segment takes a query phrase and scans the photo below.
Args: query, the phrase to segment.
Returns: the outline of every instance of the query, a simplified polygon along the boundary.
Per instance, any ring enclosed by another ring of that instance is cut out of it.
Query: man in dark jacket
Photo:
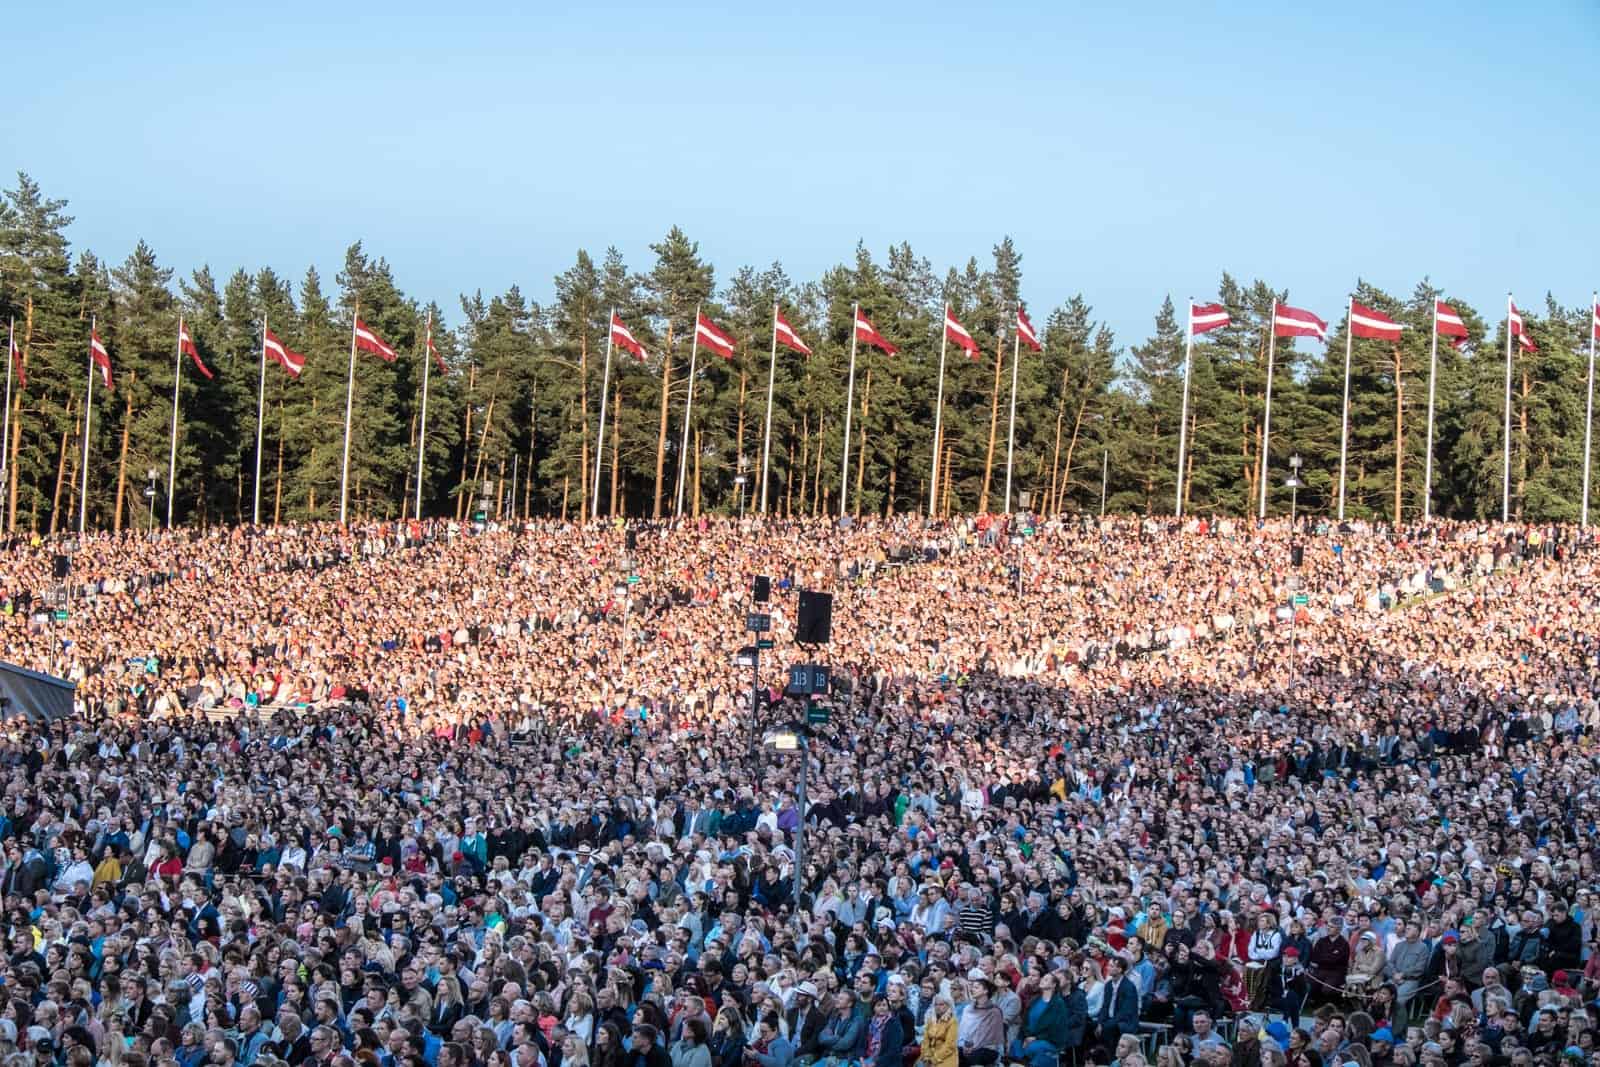
[[[811,981],[803,981],[796,986],[793,1005],[787,1012],[788,1031],[795,1046],[796,1056],[801,1059],[811,1059],[819,1056],[819,1038],[826,1020],[824,1014],[815,1003],[818,991]]]
[[[1582,933],[1580,924],[1571,919],[1566,901],[1556,900],[1552,907],[1546,927],[1543,956],[1541,966],[1547,971],[1562,969],[1578,969],[1582,967],[1581,957]]]
[[[1124,1034],[1139,1035],[1139,996],[1137,988],[1128,974],[1128,963],[1121,957],[1113,957],[1097,1023],[1099,1044],[1105,1048],[1108,1057],[1114,1056],[1117,1044]]]

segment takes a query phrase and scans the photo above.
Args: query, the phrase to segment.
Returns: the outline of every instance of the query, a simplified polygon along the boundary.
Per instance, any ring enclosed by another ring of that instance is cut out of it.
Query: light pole
[[[1291,530],[1295,529],[1297,504],[1297,489],[1303,485],[1298,476],[1303,462],[1297,451],[1290,459],[1291,474],[1284,484],[1291,489]]]
[[[735,484],[737,488],[739,503],[739,517],[743,520],[745,509],[745,487],[747,483],[746,473],[747,457],[741,453],[738,458],[737,467],[738,473],[735,479]]]
[[[149,483],[144,491],[149,507],[150,524],[153,529],[155,523],[155,515],[154,510],[157,493],[156,484],[159,473],[156,469],[150,468],[146,470]]]
[[[800,763],[797,786],[797,824],[795,833],[794,870],[792,882],[793,915],[797,941],[805,934],[802,907],[802,888],[805,866],[804,838],[806,823],[806,799],[807,767],[809,760],[808,730],[806,726],[792,724],[764,735],[764,744],[769,750],[779,753],[798,753]]]
[[[1296,518],[1297,492],[1302,483],[1298,476],[1302,465],[1302,460],[1297,452],[1290,457],[1291,475],[1285,480],[1285,486],[1291,489],[1291,522],[1290,541],[1291,565],[1298,570],[1303,557],[1297,538]],[[1295,637],[1300,581],[1297,573],[1290,576],[1287,582],[1291,596],[1290,609],[1290,663],[1291,669],[1288,694],[1288,700],[1292,708],[1297,678],[1297,649]]]

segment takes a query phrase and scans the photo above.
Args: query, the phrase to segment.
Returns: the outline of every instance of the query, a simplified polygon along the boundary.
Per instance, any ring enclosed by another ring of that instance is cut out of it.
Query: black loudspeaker
[[[769,576],[762,575],[755,577],[753,587],[753,602],[760,604],[766,603],[770,600],[771,580]]]
[[[1291,546],[1291,561],[1293,566],[1297,568],[1303,566],[1304,547],[1298,543]]]
[[[64,579],[69,576],[71,563],[69,556],[58,554],[53,556],[53,572],[54,578],[58,580]]]
[[[627,551],[632,552],[636,550],[637,546],[637,530],[631,526],[625,529],[625,545]]]
[[[798,619],[796,628],[795,643],[803,645],[821,645],[830,643],[831,627],[832,595],[827,593],[802,590],[799,597]]]

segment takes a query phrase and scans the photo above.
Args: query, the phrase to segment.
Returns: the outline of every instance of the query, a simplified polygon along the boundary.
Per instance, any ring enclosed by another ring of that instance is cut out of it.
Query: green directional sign
[[[627,579],[627,584],[632,585],[638,585],[641,581],[641,577],[636,574],[630,574]]]
[[[771,639],[759,639],[756,643],[756,647],[761,650],[769,650],[774,648],[774,641]]]
[[[813,725],[823,725],[829,723],[830,719],[830,714],[829,709],[813,704],[808,706],[807,711],[807,723]]]
[[[1296,594],[1293,598],[1293,603],[1295,607],[1306,606],[1309,602],[1308,596],[1304,594]]]
[[[68,611],[64,610],[56,610],[53,614],[54,620],[57,622],[63,622],[67,621],[69,616]]]

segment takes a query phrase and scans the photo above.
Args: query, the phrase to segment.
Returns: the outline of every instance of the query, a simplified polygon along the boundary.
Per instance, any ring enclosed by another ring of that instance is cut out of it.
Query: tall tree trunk
[[[616,413],[615,428],[611,435],[611,461],[612,481],[609,498],[609,515],[614,516],[622,515],[625,510],[622,485],[625,478],[620,463],[620,434],[623,397],[619,378],[615,387],[613,407]]]
[[[312,481],[308,486],[308,498],[307,509],[308,517],[311,521],[315,521],[317,517],[317,508],[316,485]],[[317,399],[314,393],[311,398],[311,423],[315,425],[317,412]]]
[[[785,484],[785,499],[784,512],[786,518],[792,518],[793,512],[793,497],[794,481],[793,477],[794,465],[794,438],[791,431],[788,442],[788,462],[786,467]]]
[[[408,516],[412,494],[412,481],[413,473],[410,457],[416,454],[418,446],[417,442],[418,416],[415,407],[409,421],[407,459],[403,481],[403,490],[401,499],[400,522],[404,522]]]
[[[1190,444],[1185,461],[1185,467],[1183,489],[1183,509],[1185,514],[1190,514],[1196,448],[1192,446],[1197,439],[1198,414],[1191,414],[1189,423],[1188,438]]]
[[[693,432],[694,447],[693,474],[693,488],[691,514],[693,518],[698,519],[700,515],[701,431],[697,426]]]
[[[1522,520],[1529,467],[1529,402],[1531,395],[1531,383],[1528,369],[1524,365],[1521,371],[1520,398],[1521,402],[1518,417],[1519,428],[1517,441],[1518,457],[1518,472],[1515,503],[1515,513],[1519,522]]]
[[[858,459],[856,471],[857,480],[854,491],[855,495],[855,505],[854,514],[859,515],[861,511],[861,501],[864,485],[864,473],[868,462],[867,443],[867,422],[870,409],[870,394],[872,369],[869,365],[867,372],[861,405]]]
[[[736,438],[736,473],[744,476],[747,469],[751,470],[753,476],[746,476],[746,485],[737,488],[741,496],[750,490],[760,476],[759,471],[754,470],[753,464],[745,462],[744,442],[747,372],[741,367]]]
[[[950,478],[942,478],[940,487],[943,495],[941,510],[941,517],[948,517],[951,513],[952,491]],[[940,467],[941,472],[947,472],[951,469],[950,465],[953,457],[953,445],[946,445]]]
[[[896,500],[896,494],[898,463],[891,462],[889,470],[888,490],[885,503],[885,517],[893,516]]]
[[[813,479],[813,501],[811,511],[813,518],[821,513],[822,499],[822,485],[821,472],[825,438],[824,427],[825,421],[823,415],[819,413],[817,436],[817,446],[815,450],[815,471]]]
[[[997,338],[995,371],[991,397],[991,418],[982,485],[978,507],[978,513],[987,513],[997,433],[998,411],[998,399],[1003,367],[1003,343],[1004,331],[1002,330]]]
[[[1394,444],[1395,454],[1394,523],[1397,528],[1402,522],[1404,471],[1404,424],[1403,420],[1404,400],[1403,365],[1400,348],[1397,343],[1393,348],[1396,400],[1395,413],[1395,433]]]
[[[497,369],[491,388],[489,402],[486,408],[479,439],[477,460],[474,466],[472,478],[473,494],[482,497],[480,486],[485,459],[486,446],[497,396],[500,373]]]
[[[75,398],[69,394],[65,410],[66,426],[62,431],[59,451],[57,476],[55,482],[50,513],[49,534],[53,536],[59,528],[58,520],[61,514],[60,501],[63,487],[66,480],[68,449],[69,438],[75,425],[73,410]]]
[[[284,455],[284,446],[286,435],[286,422],[283,401],[279,400],[280,429],[277,445],[277,465],[275,483],[275,491],[273,513],[273,526],[281,524],[281,508],[283,491]]]
[[[1082,423],[1086,411],[1089,395],[1087,391],[1078,399],[1060,482],[1060,494],[1055,504],[1054,512],[1058,514],[1064,510],[1063,501],[1070,487],[1076,446],[1080,438]]]
[[[1248,515],[1252,513],[1252,506],[1257,497],[1254,490],[1257,467],[1253,461],[1251,433],[1252,423],[1244,385],[1241,380],[1238,390],[1240,413],[1242,480],[1245,486],[1245,495],[1241,514]]]
[[[1070,363],[1065,363],[1063,367],[1061,386],[1058,395],[1058,410],[1055,422],[1054,447],[1051,463],[1051,472],[1049,496],[1044,503],[1044,510],[1050,514],[1056,514],[1056,503],[1059,496],[1058,489],[1059,465],[1067,389],[1069,381]]]
[[[587,484],[590,470],[588,403],[587,350],[587,329],[580,329],[580,364],[579,368],[580,384],[580,463],[579,478],[580,488]],[[592,506],[598,506],[598,500],[591,500],[590,493],[580,492],[580,521],[585,522],[596,517],[592,512]],[[564,484],[562,512],[564,522],[567,518],[566,487]],[[587,322],[587,308],[584,304],[582,322]],[[533,461],[530,451],[530,466]]]
[[[531,500],[532,477],[531,472],[534,461],[534,450],[531,444],[528,452],[530,475],[524,480],[522,518],[527,519],[532,519]],[[563,519],[566,519],[566,506],[564,502],[563,507]],[[565,484],[562,492],[564,499],[567,492]],[[580,485],[584,482],[580,474]]]
[[[14,392],[10,440],[3,445],[9,449],[8,469],[9,475],[9,505],[7,511],[8,533],[16,530],[16,514],[18,502],[19,479],[17,466],[22,425],[22,388],[17,388]],[[22,351],[22,365],[26,369],[31,353],[31,343],[33,327],[33,302],[30,294],[25,301],[25,321]],[[37,494],[35,494],[35,510],[37,506]]]
[[[562,522],[568,521],[569,515],[569,506],[570,474],[563,476],[563,485],[561,509]],[[585,510],[587,509],[587,503],[584,504]]]
[[[662,500],[665,454],[668,426],[670,378],[674,337],[672,325],[669,319],[666,336],[666,344],[663,350],[662,372],[660,396],[658,437],[656,455],[652,511],[652,519],[660,520],[662,513]],[[680,457],[680,463],[685,462],[685,457]]]
[[[126,474],[132,410],[132,389],[124,389],[125,405],[120,438],[115,510],[113,520],[113,533],[120,533],[123,523],[123,511],[125,500]]]
[[[462,439],[462,459],[456,495],[456,520],[461,521],[466,513],[465,509],[469,492],[467,488],[467,474],[470,451],[472,420],[477,368],[473,363],[469,368],[467,393],[464,408],[464,429]]]
[[[506,501],[505,488],[505,458],[503,454],[500,458],[496,482],[495,507],[495,517],[497,522],[503,522],[505,517],[505,505]]]
[[[810,444],[809,413],[802,410],[802,443],[799,469],[799,493],[801,512],[805,511],[810,470]]]

